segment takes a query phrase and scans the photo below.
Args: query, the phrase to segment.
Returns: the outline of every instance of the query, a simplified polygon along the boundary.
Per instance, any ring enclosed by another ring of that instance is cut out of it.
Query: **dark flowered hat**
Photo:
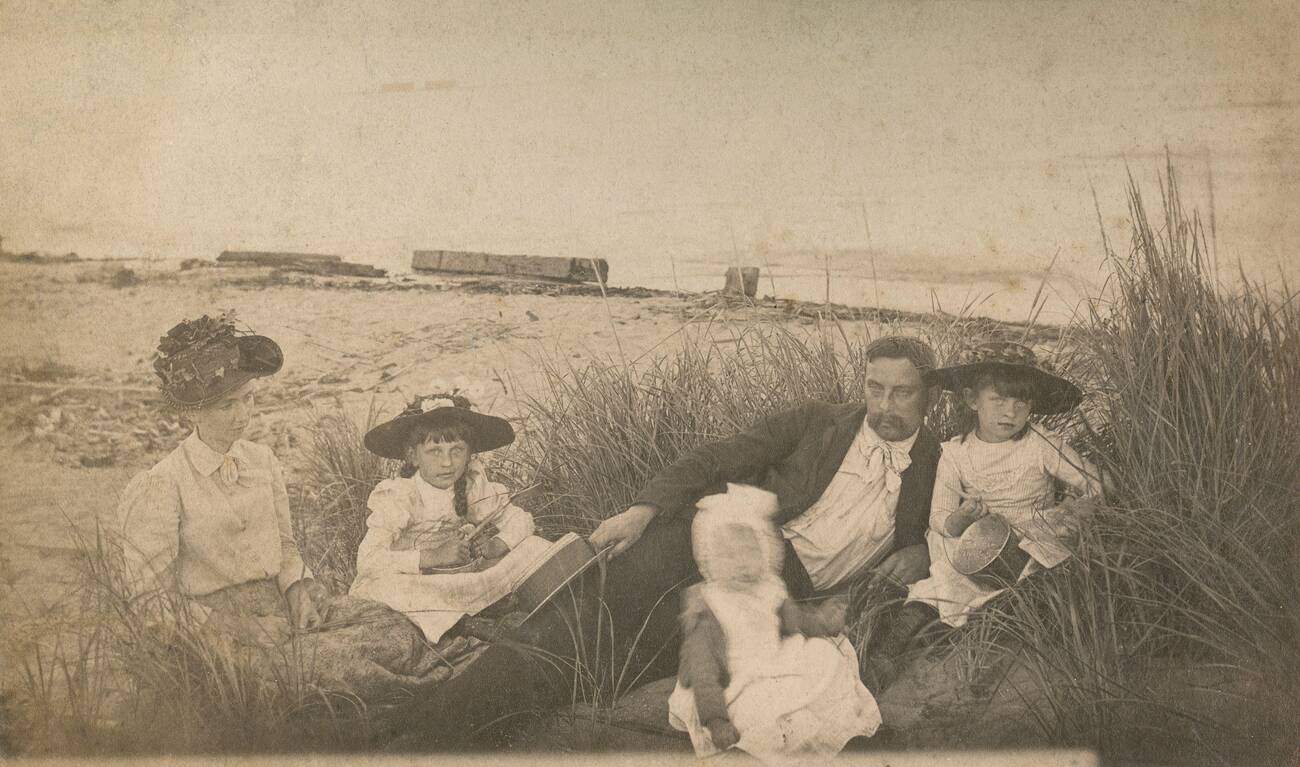
[[[365,435],[364,444],[367,449],[379,456],[399,460],[405,460],[410,433],[417,425],[455,422],[464,426],[469,434],[468,442],[471,450],[476,453],[493,450],[511,443],[515,437],[513,427],[504,419],[475,411],[468,399],[453,392],[449,394],[432,394],[418,397],[394,418],[373,428]]]
[[[1054,373],[1049,363],[1039,359],[1031,349],[1021,344],[1010,342],[991,342],[961,350],[950,364],[931,373],[931,380],[946,390],[960,393],[964,387],[971,386],[976,375],[982,370],[1000,367],[1017,369],[1032,381],[1036,389],[1033,412],[1045,415],[1067,412],[1079,404],[1083,396],[1081,391],[1076,385]]]
[[[283,363],[283,355],[279,346],[270,338],[239,329],[235,324],[233,313],[225,313],[215,318],[205,315],[197,319],[181,321],[161,338],[152,362],[164,397],[173,406],[185,409],[200,408],[212,403],[252,379],[271,375],[279,371]]]

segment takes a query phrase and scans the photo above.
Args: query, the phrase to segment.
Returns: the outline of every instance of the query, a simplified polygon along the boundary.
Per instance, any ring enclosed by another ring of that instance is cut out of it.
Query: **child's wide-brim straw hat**
[[[1008,342],[982,344],[972,348],[962,350],[952,364],[931,372],[931,380],[946,390],[960,393],[964,388],[972,386],[977,374],[983,370],[1000,367],[1014,369],[1028,377],[1033,383],[1035,390],[1033,412],[1045,415],[1064,413],[1074,408],[1082,401],[1083,393],[1076,385],[1052,372],[1047,362],[1039,360],[1030,348],[1020,344]]]
[[[462,397],[452,396],[418,397],[396,417],[371,429],[364,437],[364,445],[371,452],[382,457],[404,461],[412,429],[422,424],[460,423],[470,433],[467,441],[472,452],[477,453],[497,449],[513,442],[515,434],[509,422],[501,418],[477,412],[471,409],[469,401]]]
[[[279,345],[270,338],[237,329],[230,314],[212,318],[205,315],[199,319],[183,321],[175,326],[161,339],[154,361],[154,369],[160,379],[160,387],[166,403],[183,410],[194,410],[210,405],[251,380],[275,374],[283,366],[283,354]]]

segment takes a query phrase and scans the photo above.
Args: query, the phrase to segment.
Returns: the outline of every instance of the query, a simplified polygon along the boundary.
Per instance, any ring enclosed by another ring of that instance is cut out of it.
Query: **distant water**
[[[1003,321],[1022,322],[1034,317],[1042,323],[1063,324],[1085,309],[1086,300],[1099,296],[1100,285],[1063,271],[1049,273],[1039,270],[1007,270],[966,273],[921,268],[910,272],[893,268],[873,271],[865,255],[841,253],[828,257],[812,254],[785,254],[765,262],[760,257],[742,258],[738,262],[718,256],[660,262],[614,257],[609,258],[611,287],[642,287],[698,293],[721,290],[727,268],[734,265],[759,267],[758,296],[919,312],[941,311],[951,314],[986,317]],[[333,253],[358,262],[374,264],[394,275],[412,274],[409,253],[359,254],[340,249],[301,250],[297,252]],[[78,254],[89,259],[116,257],[110,254]],[[187,257],[213,259],[214,253],[194,253]],[[182,260],[173,256],[151,257],[168,263]]]
[[[845,253],[826,259],[813,254],[784,254],[777,262],[742,259],[741,264],[760,268],[757,296],[919,312],[937,311],[1017,322],[1035,317],[1042,322],[1062,325],[1083,308],[1085,300],[1098,295],[1098,286],[1063,272],[1008,271],[967,274],[930,271],[909,274],[891,270],[873,275],[869,264]],[[725,273],[734,261],[701,258],[663,263],[611,258],[609,284],[614,287],[642,287],[698,293],[721,290]],[[391,275],[412,274],[409,255],[363,256],[350,255],[346,258],[387,269]],[[180,259],[164,258],[169,263]]]
[[[815,254],[783,254],[777,259],[741,258],[742,265],[759,267],[758,296],[925,312],[936,310],[1009,321],[1024,321],[1035,315],[1039,321],[1060,324],[1068,321],[1088,297],[1098,295],[1098,287],[1070,274],[1010,270],[972,274],[948,273],[938,270],[905,272],[895,269],[882,270],[878,265],[874,276],[866,254],[837,254],[824,258]],[[685,260],[679,263],[629,263],[611,265],[611,285],[633,285],[700,292],[721,289],[725,270],[735,262],[718,258]]]
[[[1050,259],[1034,268],[1008,268],[977,271],[950,269],[942,258],[915,256],[908,258],[878,254],[874,270],[868,252],[847,250],[825,254],[803,251],[645,258],[616,254],[598,255],[610,264],[610,286],[703,292],[721,290],[727,268],[734,265],[759,267],[758,296],[922,312],[938,311],[1022,322],[1034,315],[1041,321],[1064,324],[1080,309],[1086,299],[1099,295],[1102,273],[1095,267],[1097,279],[1079,277],[1083,264],[1064,266],[1058,262],[1049,273]],[[393,253],[353,254],[347,257],[382,267],[394,274],[410,274],[410,251]],[[530,249],[532,255],[553,255]],[[556,254],[569,255],[562,248]]]
[[[972,273],[948,272],[941,268],[882,268],[878,263],[874,277],[868,256],[859,252],[841,252],[825,256],[813,253],[789,253],[743,256],[738,261],[721,255],[678,259],[647,260],[610,255],[610,286],[703,292],[721,290],[727,268],[733,265],[756,266],[760,271],[758,295],[789,299],[920,312],[940,311],[1011,321],[1024,321],[1034,315],[1042,322],[1065,324],[1089,297],[1098,296],[1099,286],[1069,273],[1011,269]],[[410,257],[400,255],[368,259],[395,274],[410,273]]]
[[[1293,204],[1300,175],[1300,83],[1293,51],[1300,6],[1206,3],[593,3],[254,3],[183,6],[161,14],[141,4],[30,4],[6,17],[0,39],[0,231],[9,250],[78,251],[82,256],[213,257],[225,248],[335,253],[395,270],[409,269],[411,250],[426,248],[607,258],[614,284],[715,290],[728,264],[762,267],[761,291],[811,300],[831,301],[919,310],[938,306],[1008,319],[1027,317],[1042,273],[1055,258],[1043,319],[1062,319],[1083,293],[1104,282],[1099,222],[1122,252],[1128,236],[1126,187],[1131,172],[1155,213],[1166,151],[1180,171],[1183,200],[1200,211],[1228,276],[1240,265],[1252,279],[1300,281],[1300,219]]]

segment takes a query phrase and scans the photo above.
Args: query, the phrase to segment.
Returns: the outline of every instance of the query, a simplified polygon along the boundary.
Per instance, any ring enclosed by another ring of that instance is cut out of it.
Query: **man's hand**
[[[739,734],[730,720],[722,718],[716,718],[709,721],[706,726],[709,731],[714,746],[720,750],[727,750],[736,744],[739,739]]]
[[[303,578],[292,584],[285,593],[285,598],[288,605],[291,625],[296,630],[315,629],[322,621],[320,610],[324,608],[324,589],[312,579]]]
[[[632,506],[620,513],[603,521],[591,535],[588,542],[598,551],[612,544],[611,556],[619,556],[639,539],[657,512],[655,507],[643,504]]]
[[[929,572],[930,561],[927,546],[923,544],[915,544],[903,548],[893,553],[874,570],[876,574],[903,586],[909,585],[927,576]]]

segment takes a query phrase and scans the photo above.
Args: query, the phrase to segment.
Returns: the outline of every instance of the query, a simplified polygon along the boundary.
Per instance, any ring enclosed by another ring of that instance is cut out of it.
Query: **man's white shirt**
[[[902,441],[890,442],[879,437],[864,420],[840,466],[820,498],[806,512],[782,526],[782,536],[790,541],[811,579],[814,588],[820,591],[834,587],[857,573],[880,563],[892,548],[895,525],[895,512],[901,484],[901,473],[911,464],[910,451],[917,437],[917,433]]]

